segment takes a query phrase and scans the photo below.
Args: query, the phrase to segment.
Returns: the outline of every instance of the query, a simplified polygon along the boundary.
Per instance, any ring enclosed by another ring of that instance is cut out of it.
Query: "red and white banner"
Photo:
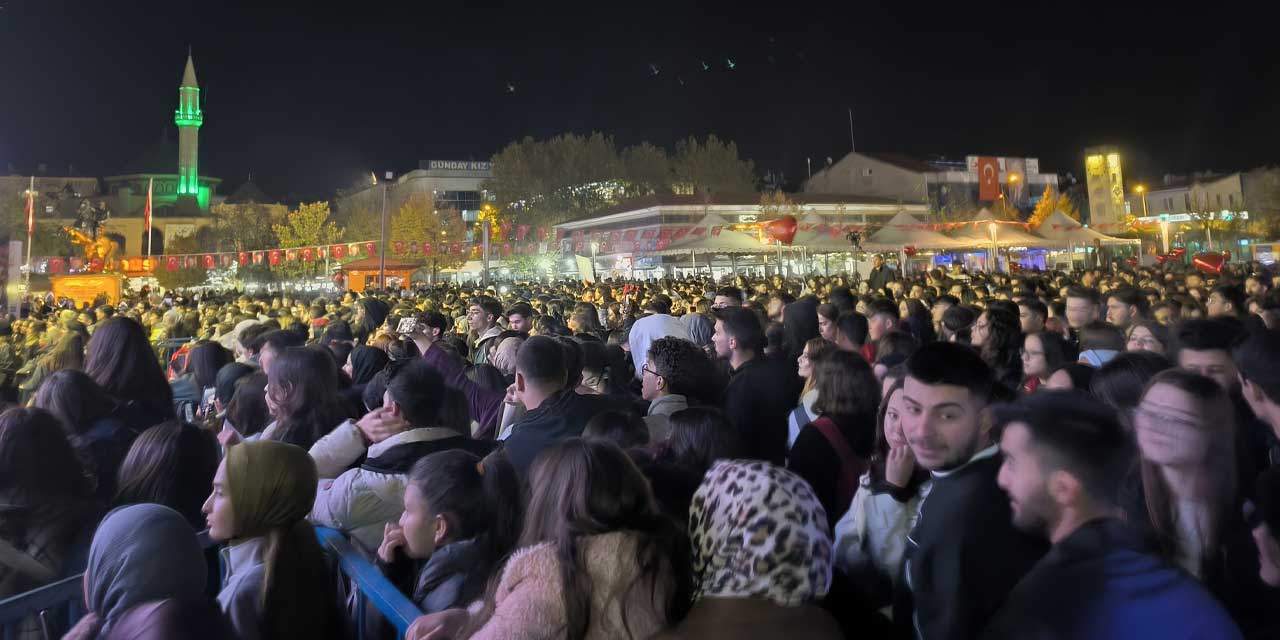
[[[979,181],[979,201],[993,201],[999,199],[1000,194],[998,161],[996,157],[983,156],[977,158],[977,170]]]

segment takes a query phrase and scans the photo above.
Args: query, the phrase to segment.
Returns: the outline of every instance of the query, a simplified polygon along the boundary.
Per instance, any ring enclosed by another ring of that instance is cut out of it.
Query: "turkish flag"
[[[166,259],[166,271],[176,271],[180,265],[179,258],[175,256],[167,256]]]
[[[345,258],[346,254],[346,245],[334,245],[331,251],[333,259],[341,259]]]
[[[503,257],[507,257],[511,255],[512,251],[512,245],[509,243],[503,243],[501,246],[501,254]]]
[[[244,251],[240,251],[237,255],[237,261],[240,266],[246,266],[250,263],[249,253]]]
[[[303,262],[310,262],[314,260],[314,249],[311,247],[306,247],[301,250],[301,254]]]
[[[54,274],[61,274],[65,269],[65,262],[63,258],[59,257],[54,257],[49,260],[48,267],[48,272]]]
[[[270,266],[277,266],[280,264],[282,257],[282,251],[278,249],[274,249],[269,251],[268,255],[270,255],[268,259]]]
[[[405,243],[402,241],[395,241],[393,244],[395,254],[403,254],[405,250]]]
[[[215,259],[213,255],[209,254],[204,254],[202,257],[202,262],[205,269],[211,269],[215,267]]]
[[[998,161],[996,157],[983,156],[977,158],[977,171],[979,179],[979,201],[993,201],[999,199],[1000,194]]]
[[[528,234],[530,230],[530,225],[518,225],[517,230],[517,240],[523,242]]]
[[[426,256],[432,256],[434,252],[434,247],[432,243],[428,242],[423,242],[421,246],[422,254]]]
[[[373,242],[366,242],[364,248],[367,256],[372,256],[376,255],[376,244]]]

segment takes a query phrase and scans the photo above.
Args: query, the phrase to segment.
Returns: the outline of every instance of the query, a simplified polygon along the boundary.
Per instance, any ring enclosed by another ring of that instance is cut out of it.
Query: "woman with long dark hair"
[[[238,444],[230,447],[213,480],[213,491],[204,505],[211,540],[231,543],[222,552],[226,573],[218,601],[241,639],[254,640],[261,638],[304,638],[321,640],[342,637],[343,620],[324,556],[311,524],[306,520],[315,500],[318,478],[315,463],[304,449],[282,442],[262,441]]]
[[[82,540],[86,543],[100,512],[93,497],[92,482],[53,415],[41,409],[11,408],[0,415],[0,539],[20,555],[12,562],[0,562],[0,600],[33,589],[80,570],[83,566],[83,558],[76,559],[76,544]],[[24,631],[38,629],[32,619],[23,624]]]
[[[266,387],[266,402],[274,422],[263,431],[263,439],[287,442],[305,448],[309,448],[346,419],[351,418],[339,397],[337,386],[337,370],[330,355],[304,347],[290,347],[273,362]]]
[[[903,412],[903,381],[897,380],[887,391],[878,411],[877,441],[868,471],[861,477],[857,494],[848,510],[835,527],[836,564],[861,588],[860,592],[870,597],[891,594],[901,578],[901,562],[906,549],[906,536],[915,523],[929,473],[917,465],[901,423]],[[872,604],[885,606],[886,600]]]
[[[1244,499],[1238,484],[1234,411],[1227,392],[1212,379],[1179,369],[1168,369],[1152,377],[1134,413],[1133,426],[1141,457],[1135,482],[1129,484],[1123,502],[1129,523],[1145,535],[1159,553],[1200,580],[1218,598],[1248,636],[1267,618],[1269,596],[1264,596],[1258,573],[1257,552],[1243,514]]]
[[[117,506],[141,503],[154,503],[164,505],[178,512],[197,530],[204,529],[203,503],[210,491],[219,460],[218,444],[211,434],[188,423],[174,421],[154,426],[142,433],[133,443],[119,470],[117,490],[113,503]]]
[[[408,475],[404,498],[404,511],[397,524],[387,524],[382,544],[378,550],[379,559],[391,568],[400,549],[410,558],[423,563],[406,590],[425,614],[466,606],[483,594],[488,578],[514,548],[519,536],[522,511],[520,482],[504,454],[495,453],[483,458],[462,450],[450,450],[429,454],[416,462]]]
[[[1023,382],[1022,358],[1020,354],[1023,344],[1020,320],[1016,314],[997,308],[991,308],[982,312],[974,323],[971,335],[972,344],[978,348],[980,356],[995,372],[997,381],[1011,391],[1017,390]]]
[[[830,531],[849,507],[857,489],[859,477],[866,471],[876,440],[876,413],[880,398],[880,387],[869,364],[856,354],[838,351],[819,360],[814,367],[814,376],[817,380],[818,398],[813,407],[819,417],[802,428],[788,455],[788,469],[808,481],[827,512]]]
[[[215,388],[218,371],[233,360],[231,352],[215,342],[203,341],[190,346],[181,375],[170,383],[176,409],[181,411],[188,407],[192,407],[192,418],[200,405],[206,390]]]
[[[37,358],[30,376],[20,386],[20,400],[24,404],[39,391],[44,382],[55,373],[66,370],[83,370],[85,362],[85,343],[79,332],[66,332],[61,335],[48,352]]]
[[[103,502],[109,501],[116,491],[116,476],[121,464],[138,433],[121,419],[117,402],[84,372],[69,369],[54,373],[42,385],[34,400],[34,406],[48,411],[56,418],[71,444],[85,462],[88,471],[96,482],[96,496]]]
[[[804,381],[798,405],[788,415],[788,447],[792,447],[803,426],[815,420],[818,416],[813,407],[818,397],[817,380],[814,374],[814,364],[837,350],[835,344],[817,336],[807,341],[797,359],[797,373]]]
[[[419,618],[405,637],[418,638],[437,628],[448,631],[463,627],[462,632],[445,634],[449,637],[487,640],[553,636],[569,640],[644,639],[679,619],[687,608],[690,594],[689,552],[683,533],[657,509],[645,478],[621,449],[609,442],[571,439],[549,447],[534,461],[530,474],[530,496],[518,550],[506,563],[495,587],[490,589],[479,613],[453,609]]]
[[[130,427],[138,431],[175,417],[172,393],[156,356],[141,325],[127,318],[117,316],[102,323],[95,331],[89,343],[85,363],[85,372],[121,405],[121,416]]]

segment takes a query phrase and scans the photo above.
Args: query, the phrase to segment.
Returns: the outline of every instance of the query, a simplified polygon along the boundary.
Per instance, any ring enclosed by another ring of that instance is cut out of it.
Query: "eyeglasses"
[[[650,368],[646,365],[642,365],[642,374],[647,373],[651,374],[656,377],[662,377],[656,370]]]

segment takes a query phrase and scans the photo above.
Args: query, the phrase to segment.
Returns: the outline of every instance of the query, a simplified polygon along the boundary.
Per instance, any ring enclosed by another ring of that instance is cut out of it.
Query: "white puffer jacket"
[[[871,570],[888,579],[896,586],[900,579],[900,572],[908,535],[918,518],[920,501],[929,488],[928,483],[905,502],[901,502],[888,493],[872,492],[870,473],[864,473],[849,509],[835,526],[835,559],[838,567],[851,575]]]
[[[315,524],[341,530],[371,549],[376,549],[382,541],[385,523],[397,521],[403,511],[403,500],[406,478],[403,474],[376,473],[360,467],[348,468],[366,453],[369,459],[376,458],[397,445],[436,440],[459,436],[454,431],[440,428],[417,428],[406,431],[366,448],[362,435],[354,422],[348,420],[313,445],[309,452],[316,463],[320,480],[315,503],[309,519]]]

